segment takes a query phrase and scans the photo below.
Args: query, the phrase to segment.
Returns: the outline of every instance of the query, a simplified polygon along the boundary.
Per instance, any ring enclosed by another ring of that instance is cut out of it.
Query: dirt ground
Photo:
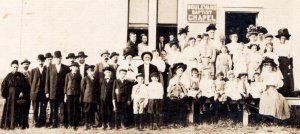
[[[160,131],[156,130],[151,130],[139,131],[132,128],[127,130],[103,130],[97,129],[86,131],[85,132],[84,127],[79,128],[77,131],[75,131],[71,129],[60,128],[56,129],[38,128],[32,128],[25,130],[15,129],[17,130],[12,131],[8,131],[0,130],[0,133],[13,134],[13,133],[20,134],[24,134],[22,133],[29,134],[42,134],[40,133],[49,134],[55,133],[72,134],[77,134],[86,133],[90,134],[103,133],[128,133],[132,134],[139,133],[143,134],[154,133],[170,133],[175,134],[179,133],[183,134],[185,133],[206,134],[206,133],[211,134],[233,134],[231,133],[238,134],[262,134],[267,133],[274,134],[272,133],[285,134],[298,134],[300,133],[300,129],[280,126],[275,126],[257,125],[246,127],[242,127],[242,123],[235,124],[231,122],[221,121],[215,124],[204,124],[197,126],[196,127],[191,125],[191,126],[185,128],[169,129],[164,129]]]

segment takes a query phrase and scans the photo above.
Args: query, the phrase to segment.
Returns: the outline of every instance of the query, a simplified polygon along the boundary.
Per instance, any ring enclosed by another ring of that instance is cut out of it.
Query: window
[[[178,5],[177,0],[158,0],[158,23],[161,24],[177,24],[177,15]]]
[[[137,41],[138,43],[141,42],[140,37],[141,34],[144,33],[148,35],[148,27],[149,9],[149,0],[129,0],[129,4],[128,9],[129,7],[128,24],[128,34],[127,38],[129,39],[129,33],[131,32],[135,32],[137,36]]]

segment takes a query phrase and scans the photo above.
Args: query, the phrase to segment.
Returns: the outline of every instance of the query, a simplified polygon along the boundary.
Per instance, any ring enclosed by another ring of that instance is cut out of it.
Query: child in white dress
[[[216,72],[218,73],[222,72],[226,77],[227,75],[227,73],[230,69],[231,71],[232,65],[232,60],[230,55],[229,55],[227,46],[223,45],[221,48],[221,53],[217,56],[216,63]]]

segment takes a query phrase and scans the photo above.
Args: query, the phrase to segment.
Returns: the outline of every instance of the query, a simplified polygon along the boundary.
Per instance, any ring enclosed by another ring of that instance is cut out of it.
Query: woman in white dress
[[[235,75],[237,75],[241,73],[247,73],[248,71],[247,64],[246,60],[247,62],[247,56],[246,49],[243,43],[240,43],[237,50],[233,55],[233,59],[232,57],[233,62],[234,70],[233,68]]]
[[[289,119],[290,117],[290,108],[285,99],[277,90],[279,88],[283,86],[283,78],[281,74],[277,71],[277,66],[273,59],[267,58],[262,62],[262,71],[261,76],[263,83],[263,93],[262,93],[260,98],[259,113],[263,115],[271,116],[281,120]]]
[[[183,77],[183,73],[186,69],[187,68],[186,64],[182,63],[176,63],[172,68],[173,74],[174,74],[172,78],[170,79],[169,84],[167,90],[167,97],[169,102],[168,103],[169,115],[170,120],[173,125],[180,124],[184,126],[186,125],[186,121],[187,121],[185,117],[186,117],[187,107],[185,99],[186,99],[188,90],[186,89],[189,87],[189,83],[188,79]]]
[[[259,46],[258,44],[251,44],[248,48],[251,50],[248,52],[247,59],[248,71],[248,75],[250,80],[253,80],[253,74],[257,72],[261,72],[258,70],[260,69],[260,65],[262,61],[262,56],[259,52],[260,47]]]

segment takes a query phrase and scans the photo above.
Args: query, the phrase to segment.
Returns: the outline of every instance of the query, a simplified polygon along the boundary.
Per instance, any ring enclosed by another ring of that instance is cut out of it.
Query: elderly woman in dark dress
[[[24,90],[29,87],[26,87],[26,84],[25,77],[22,73],[18,72],[18,69],[19,65],[17,60],[15,60],[11,62],[12,72],[9,73],[5,78],[2,83],[1,88],[1,93],[2,97],[6,100],[3,109],[1,124],[0,128],[5,129],[14,129],[18,123],[20,113],[18,113],[19,111],[19,104],[25,99],[20,99],[25,96]]]

